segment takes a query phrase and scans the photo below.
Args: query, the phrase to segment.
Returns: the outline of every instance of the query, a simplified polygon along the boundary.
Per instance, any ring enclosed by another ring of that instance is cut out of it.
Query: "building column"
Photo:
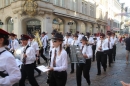
[[[53,29],[52,28],[52,22],[53,20],[51,15],[46,15],[43,20],[43,22],[41,22],[41,29],[42,33],[43,31],[48,33],[48,37],[51,38],[51,33]]]
[[[82,32],[79,30],[83,29],[81,27],[81,22],[79,21],[77,21],[77,29],[76,27],[77,31]]]
[[[70,32],[70,26],[68,24],[69,20],[68,19],[64,19],[64,33],[63,34],[67,33],[65,32]]]

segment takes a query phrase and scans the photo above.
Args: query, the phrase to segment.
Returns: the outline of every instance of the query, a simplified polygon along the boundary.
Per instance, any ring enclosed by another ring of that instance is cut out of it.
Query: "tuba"
[[[43,45],[40,39],[39,31],[35,31],[33,32],[35,36],[35,39],[34,40],[38,42],[39,47],[42,48],[43,46]]]

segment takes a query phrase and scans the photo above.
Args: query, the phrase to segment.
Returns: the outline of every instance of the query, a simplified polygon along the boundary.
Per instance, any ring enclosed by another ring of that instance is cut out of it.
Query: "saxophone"
[[[38,44],[41,49],[43,46],[43,45],[40,39],[39,32],[40,31],[34,31],[35,39],[33,40],[37,41]]]

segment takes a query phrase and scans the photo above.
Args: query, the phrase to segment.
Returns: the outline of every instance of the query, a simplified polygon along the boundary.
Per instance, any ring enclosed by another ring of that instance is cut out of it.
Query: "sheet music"
[[[43,65],[36,67],[43,72],[47,72],[51,69],[48,69],[48,67],[46,67]]]

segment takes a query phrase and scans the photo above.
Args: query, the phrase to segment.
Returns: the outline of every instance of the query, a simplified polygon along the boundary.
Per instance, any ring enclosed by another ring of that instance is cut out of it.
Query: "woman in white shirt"
[[[52,52],[50,66],[49,70],[50,68],[49,74],[50,72],[49,85],[50,86],[64,86],[66,85],[67,77],[67,73],[66,71],[68,67],[67,52],[63,49],[62,45],[63,41],[63,35],[59,33],[56,33],[52,39],[54,48],[53,47]]]
[[[9,36],[8,38],[9,33],[1,29],[0,30],[0,65],[1,63],[0,68],[0,86],[11,86],[19,81],[21,77],[21,73],[19,68],[18,68],[14,57],[10,52],[6,50],[4,46],[8,45],[9,43],[9,39],[8,41]]]
[[[81,41],[82,41],[82,44],[80,48],[83,55],[83,58],[85,58],[85,63],[82,63],[76,64],[76,74],[77,86],[81,86],[81,79],[82,73],[83,71],[83,75],[86,80],[89,86],[91,84],[90,79],[90,74],[89,74],[91,66],[92,50],[92,48],[89,44],[88,46],[88,41],[86,37],[83,37]]]

